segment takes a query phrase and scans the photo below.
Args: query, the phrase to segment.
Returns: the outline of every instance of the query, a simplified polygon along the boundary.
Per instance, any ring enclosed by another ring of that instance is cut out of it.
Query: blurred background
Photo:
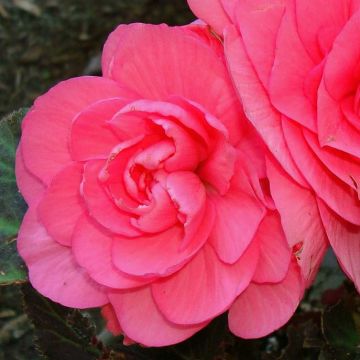
[[[99,56],[104,42],[110,32],[120,23],[143,22],[158,24],[165,22],[172,25],[185,24],[195,19],[188,8],[185,0],[0,0],[0,116],[23,106],[29,106],[36,97],[58,81],[75,76],[99,73]]]
[[[0,360],[36,360],[44,358],[36,351],[37,347],[44,353],[46,346],[49,360],[129,359],[142,360],[234,360],[238,359],[281,360],[314,359],[345,360],[360,359],[359,347],[360,337],[360,299],[351,283],[345,280],[333,256],[329,253],[316,281],[289,324],[275,333],[263,339],[244,341],[233,336],[228,332],[226,315],[221,316],[193,338],[179,345],[161,349],[145,349],[138,346],[124,347],[121,338],[113,338],[104,329],[104,324],[96,311],[83,313],[87,318],[50,302],[40,296],[27,285],[3,285],[0,279]],[[20,108],[31,106],[34,99],[59,81],[75,76],[88,75],[100,75],[100,56],[103,44],[109,33],[120,23],[143,22],[158,24],[164,22],[171,25],[185,24],[194,20],[185,0],[0,0],[0,118]],[[13,170],[14,151],[19,134],[18,128],[10,131],[0,126],[0,171],[8,172],[8,177],[2,176],[0,183],[0,252],[4,259],[7,243],[14,251],[17,230],[25,205],[17,193]],[[57,337],[49,337],[48,327],[59,333],[69,331],[77,339],[68,349],[65,340],[59,343]],[[94,350],[101,347],[94,334],[112,351]],[[22,113],[15,113],[15,119],[12,124],[19,123]],[[88,317],[95,322],[96,328],[85,324]],[[9,252],[10,263],[20,265],[12,256]],[[55,314],[62,318],[67,322],[57,323]],[[23,308],[24,298],[27,308],[26,315]],[[0,264],[0,278],[2,274],[2,264]],[[12,142],[9,150],[9,136]]]

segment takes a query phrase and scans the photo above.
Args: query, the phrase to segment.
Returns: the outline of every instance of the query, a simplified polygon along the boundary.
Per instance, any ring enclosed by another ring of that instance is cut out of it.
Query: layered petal
[[[270,183],[271,193],[281,218],[281,222],[289,245],[292,247],[297,247],[297,251],[296,255],[307,286],[311,284],[317,272],[328,245],[327,239],[317,206],[316,197],[312,192],[299,186],[283,171],[275,161],[267,158],[267,171]]]
[[[98,283],[110,287],[120,289],[126,289],[143,286],[148,281],[132,277],[120,272],[113,264],[111,251],[113,238],[105,230],[95,223],[86,215],[85,215],[78,220],[72,239],[72,251],[77,262],[81,266],[85,268],[91,278]]]
[[[84,76],[84,77],[75,78],[61,82],[36,100],[32,108],[25,117],[23,123],[22,145],[25,164],[29,171],[42,180],[45,184],[49,184],[53,176],[63,167],[71,162],[72,158],[70,153],[68,144],[72,122],[76,115],[94,102],[105,99],[122,96],[124,91],[116,82],[106,78]]]
[[[259,250],[257,242],[255,240],[236,263],[231,266],[220,261],[212,247],[206,244],[192,260],[179,271],[173,275],[165,279],[155,282],[152,286],[152,291],[154,299],[160,310],[169,321],[179,324],[195,324],[209,320],[217,316],[227,310],[234,300],[236,296],[244,290],[250,282],[256,268],[258,262]]]
[[[113,79],[125,85],[139,94],[144,98],[154,100],[163,100],[173,95],[180,96],[200,104],[210,113],[217,117],[225,123],[231,123],[232,127],[230,135],[232,142],[236,142],[240,136],[241,124],[233,119],[241,118],[241,111],[228,74],[224,60],[219,55],[217,50],[201,37],[192,35],[188,30],[181,27],[170,28],[165,25],[132,24],[130,29],[123,26],[118,27],[110,37],[108,42],[119,41],[119,46],[105,44],[106,54],[103,63],[105,76]],[[208,32],[207,26],[199,27],[199,31]],[[207,75],[211,72],[211,76]]]
[[[360,243],[359,239],[360,233],[360,228],[345,221],[340,217],[332,212],[322,201],[319,201],[319,207],[321,215],[328,238],[343,270],[355,284],[356,288],[360,291],[360,269],[359,265],[360,261]]]
[[[292,253],[288,244],[280,220],[279,213],[273,212],[266,215],[260,225],[256,234],[255,240],[259,245],[259,256],[260,256],[256,270],[252,281],[258,283],[277,283],[282,281],[288,272],[289,267],[292,255]]]
[[[122,234],[126,236],[132,237],[140,235],[140,231],[132,226],[130,222],[130,214],[123,211],[117,206],[107,193],[103,185],[99,180],[99,176],[104,164],[102,161],[92,161],[87,163],[84,169],[84,176],[82,186],[82,194],[86,205],[90,215],[92,217],[102,225],[107,228],[112,232]]]
[[[288,173],[300,184],[306,185],[305,181],[294,163],[284,138],[281,123],[281,116],[271,104],[266,90],[261,83],[248,57],[242,40],[235,28],[230,27],[227,30],[225,38],[225,53],[227,57],[230,71],[235,85],[238,91],[244,107],[245,114],[259,132],[261,136],[270,150]]]
[[[74,260],[73,256],[70,249],[59,244],[52,239],[38,220],[36,212],[36,208],[30,208],[24,218],[19,233],[17,242],[20,255],[25,261],[29,270],[29,278],[35,289],[48,298],[65,306],[79,308],[85,308],[101,306],[109,302],[104,288],[92,281]]]
[[[354,190],[350,188],[332,174],[329,171],[318,159],[307,144],[304,138],[301,128],[289,121],[284,120],[283,125],[284,131],[290,151],[303,175],[315,191],[318,196],[323,200],[335,211],[349,221],[355,224],[360,224],[360,204],[355,194]],[[342,211],[346,203],[346,212]]]
[[[121,328],[128,337],[145,346],[165,346],[174,344],[183,341],[204,327],[208,323],[184,326],[174,324],[165,319],[156,306],[152,297],[151,291],[149,287],[144,287],[139,289],[125,292],[109,292],[108,295],[111,303],[115,311],[120,324]]]
[[[200,0],[188,0],[188,3],[191,9],[196,16],[211,26],[218,34],[222,35],[224,28],[231,23],[229,18],[224,8],[221,0],[209,0],[206,4]]]
[[[21,144],[19,144],[16,153],[15,171],[16,177],[17,185],[22,195],[29,206],[33,204],[38,202],[45,190],[44,184],[37,178],[28,171],[24,163]]]
[[[178,270],[197,253],[206,241],[214,220],[214,209],[208,204],[203,220],[200,225],[191,242],[184,248],[183,245],[184,231],[182,226],[178,225],[160,233],[152,235],[142,236],[135,239],[118,238],[114,239],[112,251],[113,262],[118,269],[126,273],[147,278],[155,276],[167,276]]]
[[[210,235],[209,241],[215,249],[220,259],[225,262],[231,264],[236,262],[244,252],[251,242],[265,213],[264,207],[249,189],[248,181],[243,171],[237,165],[234,176],[232,180],[230,189],[223,197],[217,194],[209,193],[209,198],[214,204],[217,214],[214,225]]]
[[[94,159],[106,159],[108,156],[112,148],[120,142],[119,138],[116,136],[107,122],[130,100],[116,98],[99,101],[91,105],[83,111],[78,114],[72,122],[70,145],[72,158],[77,161],[84,161]]]
[[[85,210],[80,194],[80,187],[82,178],[83,170],[82,164],[72,163],[56,175],[53,179],[41,200],[38,207],[38,213],[39,219],[44,226],[51,237],[62,245],[71,246],[72,236],[75,227],[78,220]]]
[[[251,284],[235,301],[231,307],[229,313],[229,327],[232,333],[245,339],[258,338],[265,336],[281,327],[288,321],[295,311],[303,294],[303,286],[300,274],[296,263],[292,262],[286,277],[283,281],[277,284]]]

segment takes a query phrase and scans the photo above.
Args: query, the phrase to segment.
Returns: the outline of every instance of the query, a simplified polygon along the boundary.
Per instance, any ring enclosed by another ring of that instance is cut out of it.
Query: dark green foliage
[[[16,236],[20,222],[26,207],[22,198],[17,189],[14,170],[15,157],[15,153],[20,131],[20,124],[22,119],[26,113],[26,109],[22,109],[12,113],[0,121],[0,216],[0,285],[26,280],[26,273],[21,261],[16,251]]]
[[[91,360],[103,358],[104,352],[102,344],[96,340],[95,329],[90,319],[86,318],[77,310],[66,308],[47,299],[42,296],[28,283],[21,286],[24,299],[24,304],[25,312],[36,328],[34,332],[39,352],[46,358],[54,360]]]

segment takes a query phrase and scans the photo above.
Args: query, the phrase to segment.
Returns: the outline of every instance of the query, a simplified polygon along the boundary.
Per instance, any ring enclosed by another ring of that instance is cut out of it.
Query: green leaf
[[[28,283],[22,285],[22,290],[24,297],[24,303],[25,311],[35,327],[35,332],[36,344],[39,351],[44,357],[53,360],[84,360],[109,359],[109,353],[104,349],[102,344],[97,339],[95,335],[95,327],[89,318],[84,316],[77,310],[64,307],[42,296]]]
[[[9,284],[26,280],[26,272],[21,260],[18,255],[16,249],[16,237],[19,226],[26,207],[25,203],[18,191],[16,183],[14,167],[15,163],[15,154],[18,141],[20,134],[20,125],[22,120],[26,113],[27,109],[20,109],[7,116],[0,121],[0,191],[1,195],[0,200],[0,285]]]
[[[333,306],[329,307],[324,311],[322,319],[322,329],[324,336],[330,346],[342,349],[352,352],[360,345],[360,335],[358,332],[351,312],[345,307],[343,302],[339,302],[339,303]]]

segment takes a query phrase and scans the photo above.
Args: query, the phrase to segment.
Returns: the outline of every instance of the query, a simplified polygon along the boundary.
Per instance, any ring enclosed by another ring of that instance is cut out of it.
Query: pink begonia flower
[[[303,217],[307,216],[305,207],[296,225],[290,215],[294,204],[288,193],[289,186],[298,192],[309,191],[308,202],[316,202],[329,240],[342,268],[360,291],[360,203],[359,198],[360,176],[360,44],[358,37],[360,26],[360,0],[213,0],[209,1],[189,0],[190,5],[197,16],[209,23],[224,39],[225,52],[231,74],[247,115],[260,134],[275,158],[281,165],[282,169],[269,169],[268,174],[275,203],[281,215],[284,228],[302,225]]]
[[[307,285],[311,282],[326,246],[321,224],[309,222],[318,210],[306,202],[307,190],[295,199],[300,212],[305,206],[308,216],[305,230],[321,240],[315,244],[301,237],[302,246],[286,237],[269,191],[265,167],[264,146],[243,114],[226,68],[221,42],[203,25],[174,27],[133,24],[119,26],[110,36],[105,45],[102,59],[103,77],[81,77],[62,82],[37,99],[24,120],[22,137],[17,153],[16,171],[19,187],[29,206],[19,233],[18,248],[29,269],[30,282],[43,295],[66,306],[80,308],[104,306],[102,313],[111,332],[124,334],[126,343],[134,341],[149,346],[164,346],[182,341],[206,326],[213,318],[228,310],[230,328],[235,334],[247,338],[261,337],[282,326],[293,314]],[[294,227],[299,212],[294,211]]]

